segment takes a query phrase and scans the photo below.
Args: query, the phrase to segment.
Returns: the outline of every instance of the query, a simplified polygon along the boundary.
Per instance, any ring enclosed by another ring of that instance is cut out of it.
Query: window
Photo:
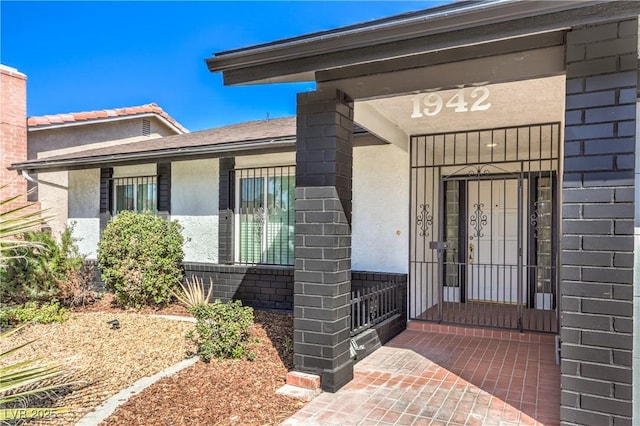
[[[124,210],[139,212],[147,212],[156,213],[156,201],[157,197],[156,184],[156,176],[144,176],[140,177],[113,178],[114,210],[114,214]]]
[[[236,170],[236,223],[235,232],[236,261],[245,264],[254,264],[293,265],[294,257],[295,187],[295,169],[292,165],[282,167],[274,167]]]

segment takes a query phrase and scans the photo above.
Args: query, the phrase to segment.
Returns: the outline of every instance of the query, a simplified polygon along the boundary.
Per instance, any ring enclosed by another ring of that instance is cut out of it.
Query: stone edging
[[[120,406],[127,402],[133,396],[141,392],[161,379],[175,374],[184,369],[193,365],[200,359],[197,355],[192,357],[185,359],[151,376],[144,377],[138,380],[128,387],[122,390],[105,401],[92,411],[88,413],[76,423],[76,426],[94,426],[107,419]],[[151,315],[154,317],[187,322],[196,322],[195,318],[170,315]]]

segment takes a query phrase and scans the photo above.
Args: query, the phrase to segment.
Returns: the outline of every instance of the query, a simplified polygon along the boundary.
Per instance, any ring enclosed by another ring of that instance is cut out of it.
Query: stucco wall
[[[171,220],[177,220],[183,227],[183,234],[186,240],[184,248],[186,262],[218,263],[218,214],[219,166],[217,158],[193,161],[173,162],[171,176],[172,181],[171,200]]]
[[[235,161],[236,163],[236,168],[262,167],[273,166],[280,166],[295,165],[295,152],[288,152],[286,153],[281,153],[257,155],[243,156],[236,157]]]
[[[57,237],[63,232],[67,222],[68,188],[68,172],[50,172],[48,173],[40,173],[35,176],[40,182],[37,187],[37,198],[43,209],[47,210],[47,214],[50,218],[46,223],[51,230],[53,235]]]
[[[354,147],[353,170],[353,208],[352,231],[352,270],[379,271],[401,273],[408,273],[408,253],[409,175],[409,154],[393,145]]]
[[[139,118],[72,126],[50,129],[30,129],[28,133],[28,159],[44,158],[77,151],[140,141],[165,136],[174,135],[175,131],[171,129],[154,117],[145,117],[151,123],[151,132],[149,136],[142,136],[143,118]],[[60,235],[68,221],[67,206],[71,204],[68,192],[69,177],[66,172],[37,173],[34,177],[41,182],[38,186],[38,199],[43,209],[48,209],[53,217],[47,223],[55,236]],[[155,165],[151,165],[154,171],[148,174],[155,175]]]
[[[90,170],[70,171],[68,174],[68,180],[69,186],[68,197],[69,201],[68,208],[68,223],[74,226],[74,237],[78,239],[77,244],[81,253],[87,256],[88,259],[97,259],[97,245],[100,237],[99,210],[99,202],[100,194],[99,190],[100,180],[100,169],[88,169]]]
[[[352,248],[352,268],[356,270],[407,273],[408,245],[408,224],[409,192],[408,153],[392,145],[359,147],[354,149]],[[172,162],[171,220],[178,220],[184,228],[185,244],[185,262],[218,263],[218,214],[219,166],[218,159]],[[75,222],[74,235],[81,240],[78,244],[82,252],[92,259],[96,259],[96,249],[99,238],[99,169],[69,172],[69,180],[63,183],[69,187],[69,217],[66,222]],[[238,157],[236,167],[253,167],[294,163],[294,153]],[[114,167],[114,177],[155,175],[155,164]]]
[[[113,168],[113,178],[131,177],[148,176],[155,176],[157,173],[157,167],[155,163],[150,164],[142,164],[130,166],[117,166]]]
[[[352,270],[404,273],[408,272],[409,161],[409,154],[393,145],[374,145],[354,148],[353,171],[352,265]],[[295,164],[295,152],[257,156],[236,157],[236,168]]]
[[[171,220],[176,220],[184,227],[183,234],[186,240],[185,247],[185,262],[200,262],[217,263],[218,219],[218,159],[210,159],[172,163],[172,211]],[[98,241],[100,237],[99,220],[99,196],[100,174],[99,169],[86,170],[69,172],[68,191],[69,202],[68,206],[69,212],[68,223],[74,223],[74,235],[78,240],[80,251],[90,259],[96,259]],[[114,177],[156,175],[156,164],[114,167]]]
[[[32,159],[45,157],[83,150],[116,145],[176,134],[177,133],[155,119],[151,117],[146,117],[150,122],[150,136],[144,136],[142,132],[143,118],[130,119],[88,124],[46,129],[29,129],[28,138],[28,158]]]

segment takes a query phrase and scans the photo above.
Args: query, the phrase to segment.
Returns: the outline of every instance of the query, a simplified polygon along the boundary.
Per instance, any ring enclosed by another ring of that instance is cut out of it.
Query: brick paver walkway
[[[286,421],[285,425],[434,425],[559,425],[560,372],[555,360],[553,337],[500,332],[493,333],[501,338],[472,336],[475,330],[442,326],[440,332],[407,330],[355,366],[355,379],[335,394],[323,393]],[[421,328],[421,323],[412,323],[409,328]]]

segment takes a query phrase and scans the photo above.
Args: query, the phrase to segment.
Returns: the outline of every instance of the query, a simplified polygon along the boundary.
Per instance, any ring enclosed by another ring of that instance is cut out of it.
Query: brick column
[[[26,107],[26,76],[16,69],[0,64],[0,185],[7,185],[0,195],[4,200],[17,195],[26,194],[27,190],[27,181],[14,171],[6,170],[12,163],[27,161],[27,130]],[[4,209],[15,208],[21,203],[25,203],[26,197],[9,206],[5,206]]]
[[[164,219],[170,219],[171,211],[171,172],[172,170],[170,161],[165,163],[159,163],[156,165],[157,173],[157,215]]]
[[[308,92],[299,94],[297,102],[296,202],[294,297],[294,362],[297,371],[321,375],[322,390],[334,392],[353,378],[353,365],[350,355],[351,230],[351,203],[353,104],[343,93]]]
[[[563,197],[561,300],[562,375],[561,420],[564,424],[609,425],[638,424],[639,416],[632,422],[632,362],[633,332],[634,184],[636,111],[638,71],[638,31],[637,18],[632,20],[575,28],[567,37],[567,70]]]
[[[233,239],[235,199],[234,190],[235,183],[233,179],[233,171],[235,167],[235,157],[228,158],[219,158],[219,217],[218,240],[218,264],[232,264],[234,261],[234,245]]]
[[[106,228],[112,217],[113,186],[111,182],[113,175],[113,168],[100,168],[100,193],[99,216],[99,228],[101,232]]]

